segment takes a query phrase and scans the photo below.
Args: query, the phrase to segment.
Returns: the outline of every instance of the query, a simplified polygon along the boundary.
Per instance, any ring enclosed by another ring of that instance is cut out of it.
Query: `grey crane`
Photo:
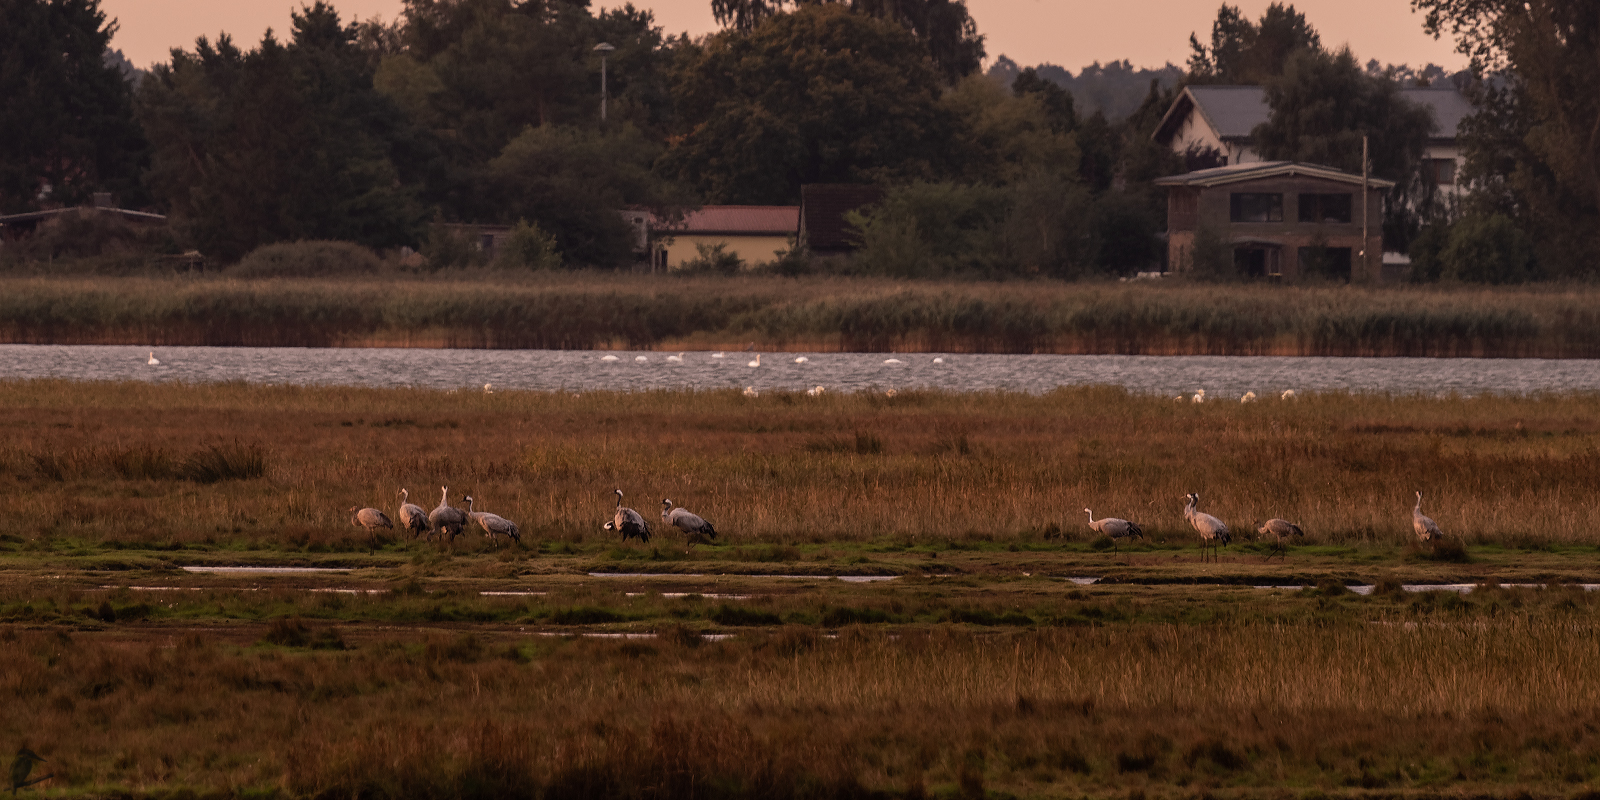
[[[675,507],[671,499],[663,499],[661,517],[664,523],[682,530],[687,536],[700,535],[714,539],[717,534],[712,524],[701,517],[681,507]]]
[[[1190,492],[1186,496],[1185,518],[1201,537],[1202,555],[1203,560],[1205,548],[1210,547],[1213,551],[1213,559],[1216,559],[1216,548],[1220,545],[1224,546],[1232,541],[1229,530],[1223,522],[1214,516],[1198,511],[1199,494]]]
[[[1286,520],[1274,518],[1262,523],[1258,521],[1257,534],[1273,536],[1276,542],[1276,552],[1281,555],[1286,555],[1286,543],[1296,536],[1303,537],[1304,533],[1300,527]],[[1270,553],[1266,560],[1272,558]]]
[[[13,761],[10,769],[11,789],[14,796],[18,790],[51,778],[54,774],[49,774],[29,779],[35,763],[46,763],[46,761],[25,746],[19,749]]]
[[[516,524],[495,514],[487,512],[477,512],[473,510],[474,499],[469,495],[464,498],[468,504],[467,517],[473,522],[480,526],[484,531],[486,536],[498,547],[498,541],[497,536],[504,535],[520,544],[520,530]]]
[[[1115,549],[1117,539],[1136,537],[1143,539],[1142,529],[1137,523],[1118,518],[1103,518],[1095,521],[1091,509],[1085,508],[1084,510],[1089,516],[1088,525],[1092,529],[1111,538]]]
[[[449,533],[451,541],[460,534],[467,521],[467,515],[459,509],[447,504],[448,486],[441,487],[442,492],[440,505],[428,514],[428,518],[431,528],[430,539],[434,533],[440,534]]]
[[[380,509],[371,508],[350,507],[351,523],[355,526],[365,528],[371,539],[376,540],[375,533],[376,528],[386,528],[393,529],[393,523]]]
[[[429,524],[427,512],[419,506],[409,503],[409,492],[403,487],[398,493],[402,500],[398,510],[398,514],[402,528],[410,532],[415,537],[429,532]]]
[[[1424,514],[1422,508],[1422,492],[1416,491],[1417,503],[1413,510],[1413,529],[1420,540],[1426,542],[1439,540],[1443,538],[1443,533],[1436,524],[1434,520]]]
[[[616,511],[612,522],[607,525],[607,530],[620,531],[624,541],[630,538],[638,538],[642,542],[648,542],[650,537],[650,530],[647,522],[638,512],[622,505],[623,493],[620,488],[615,490],[617,501]]]

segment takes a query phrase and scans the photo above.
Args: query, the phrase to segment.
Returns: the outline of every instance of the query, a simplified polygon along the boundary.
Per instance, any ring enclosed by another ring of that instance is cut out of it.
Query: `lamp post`
[[[605,122],[607,118],[607,57],[609,53],[615,50],[615,47],[605,42],[596,45],[592,50],[602,55],[602,87],[601,114],[602,122]]]

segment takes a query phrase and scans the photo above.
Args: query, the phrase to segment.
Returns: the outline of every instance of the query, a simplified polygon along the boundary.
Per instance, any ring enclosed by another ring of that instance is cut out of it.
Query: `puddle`
[[[653,639],[658,638],[658,634],[654,633],[575,633],[553,632],[536,632],[534,635],[552,637],[572,637],[610,639]],[[707,641],[722,641],[734,638],[735,634],[702,634],[701,638]]]
[[[1401,586],[1402,590],[1408,592],[1448,591],[1464,594],[1470,593],[1482,584],[1407,584]],[[1345,587],[1348,591],[1360,595],[1370,595],[1375,589],[1375,585],[1353,585]],[[1314,587],[1298,585],[1274,586],[1269,585],[1252,587],[1259,589],[1296,591]],[[1532,583],[1501,583],[1501,588],[1545,588],[1551,585]],[[1600,584],[1574,584],[1588,591],[1600,590]]]
[[[660,596],[673,599],[695,596],[716,599],[749,599],[755,596],[750,594],[731,594],[688,592],[662,592]],[[627,592],[625,596],[631,597],[646,596],[654,593],[640,592]]]
[[[720,578],[761,578],[828,581],[826,580],[836,580],[849,583],[860,583],[890,581],[900,576],[850,576],[804,575],[756,574],[720,574],[709,577]],[[702,574],[659,573],[602,573],[590,572],[588,576],[600,578],[659,578],[663,579],[680,578],[701,578],[709,576]]]
[[[1072,583],[1080,586],[1091,585],[1098,582],[1101,579],[1097,577],[1071,577],[1066,579]]]
[[[182,570],[193,573],[230,574],[252,573],[267,574],[343,573],[349,573],[353,568],[278,567],[255,566],[235,567],[183,566]]]

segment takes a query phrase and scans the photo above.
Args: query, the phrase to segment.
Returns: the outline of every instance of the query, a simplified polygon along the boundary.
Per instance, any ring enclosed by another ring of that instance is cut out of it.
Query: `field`
[[[391,275],[360,278],[241,280],[215,276],[150,278],[0,276],[0,341],[11,343],[257,346],[394,346],[551,349],[729,349],[756,342],[763,350],[1135,354],[1600,358],[1600,291],[1589,285],[1510,287],[1211,286],[1177,280],[1065,283],[1056,281],[912,282],[861,278],[693,277],[592,273],[539,273],[518,277],[489,271],[430,277]]]
[[[404,390],[0,381],[0,485],[9,509],[0,524],[0,744],[31,746],[53,778],[28,791],[62,796],[665,797],[1579,797],[1600,782],[1600,595],[1578,585],[1600,583],[1600,396],[1451,398],[1312,395],[1293,401],[1195,405],[1098,388],[1029,395],[833,395],[456,393]],[[446,543],[351,527],[349,506],[395,507],[400,486],[429,509],[443,486],[521,524],[519,546],[471,535]],[[645,545],[605,533],[618,487],[650,521],[666,496],[717,523],[714,541],[661,530]],[[1191,490],[1236,533],[1216,562],[1204,561],[1180,511]],[[1254,518],[1294,519],[1308,531],[1282,558],[1249,534]],[[1110,542],[1086,528],[1084,508],[1141,522],[1144,540]],[[1409,527],[1417,490],[1448,539],[1419,545]],[[1473,584],[1473,592],[1406,590],[1412,584]],[[220,567],[281,567],[323,571],[233,572]]]

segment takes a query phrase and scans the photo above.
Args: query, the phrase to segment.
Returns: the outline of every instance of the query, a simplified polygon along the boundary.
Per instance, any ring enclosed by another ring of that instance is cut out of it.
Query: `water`
[[[747,367],[755,354],[729,351],[719,360],[707,352],[686,352],[681,363],[667,361],[667,352],[493,350],[173,347],[157,350],[158,367],[145,364],[149,348],[118,346],[0,345],[0,379],[50,378],[199,383],[233,381],[267,384],[415,387],[480,391],[486,382],[498,390],[574,391],[744,388],[799,391],[821,385],[829,392],[925,388],[958,391],[1003,390],[1042,393],[1060,386],[1117,385],[1136,393],[1173,396],[1205,389],[1208,399],[1235,401],[1248,390],[1267,400],[1285,389],[1439,395],[1516,394],[1600,390],[1600,360],[1144,356],[975,355],[946,354],[764,353],[759,368]]]

